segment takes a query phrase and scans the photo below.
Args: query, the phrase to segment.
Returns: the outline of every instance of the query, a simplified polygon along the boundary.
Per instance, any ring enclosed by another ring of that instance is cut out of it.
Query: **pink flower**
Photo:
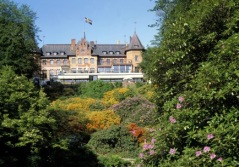
[[[154,132],[156,130],[154,128],[150,128],[150,132]]]
[[[150,144],[146,143],[143,145],[143,150],[146,150],[154,148],[154,146]]]
[[[210,156],[210,159],[214,159],[216,156],[215,152],[214,154],[213,152]]]
[[[143,145],[143,150],[147,150],[148,149],[148,145],[150,144],[146,143]]]
[[[177,102],[176,108],[179,109],[183,106],[182,105],[178,103]]]
[[[132,130],[131,132],[134,136],[136,134],[136,130]]]
[[[201,151],[196,151],[196,155],[197,157],[201,155]]]
[[[205,153],[210,151],[210,147],[209,146],[205,146],[203,150]]]
[[[217,160],[217,161],[222,162],[222,157],[219,157]]]
[[[141,167],[140,163],[139,165],[138,163],[137,167]]]
[[[172,156],[173,155],[176,153],[176,149],[174,147],[173,149],[171,148],[169,152]]]
[[[148,154],[153,155],[155,153],[154,150],[150,150],[150,153]]]
[[[149,143],[148,148],[150,149],[154,148],[154,145],[150,145]]]
[[[183,103],[182,102],[184,101],[184,97],[183,96],[179,96],[178,98],[179,102]]]
[[[212,139],[213,137],[214,139],[214,135],[212,134],[208,134],[207,137],[208,140]]]
[[[157,139],[152,138],[151,143],[154,144],[156,140]]]
[[[141,152],[139,155],[140,158],[143,158],[144,156],[143,152],[142,154]]]
[[[173,117],[171,115],[169,119],[171,123],[176,123],[176,119]]]

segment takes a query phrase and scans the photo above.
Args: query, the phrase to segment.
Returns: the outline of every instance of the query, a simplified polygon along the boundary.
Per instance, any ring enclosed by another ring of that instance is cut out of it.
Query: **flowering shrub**
[[[157,96],[156,91],[156,86],[151,84],[146,84],[148,85],[144,85],[138,88],[138,93],[144,97],[148,100],[152,102],[155,102],[156,94]]]
[[[106,129],[113,125],[116,125],[120,123],[120,117],[111,110],[103,110],[105,111],[100,111],[90,112],[86,115],[89,120],[89,121],[86,126],[88,131],[91,132],[103,129]]]
[[[239,105],[238,101],[239,97],[239,73],[238,68],[239,60],[238,47],[239,49],[238,17],[239,4],[237,0],[226,1],[222,0],[204,1],[168,1],[158,0],[154,9],[157,11],[164,10],[166,16],[162,22],[162,31],[157,35],[160,40],[160,47],[151,48],[144,56],[142,69],[150,78],[153,84],[157,84],[157,106],[160,114],[158,128],[162,129],[151,135],[156,139],[154,147],[154,154],[143,158],[141,164],[148,164],[152,163],[156,166],[211,166],[238,166],[239,162],[239,146],[238,142],[239,134],[239,113],[238,111]]]
[[[137,140],[139,143],[142,143],[145,139],[147,135],[147,131],[143,128],[142,127],[138,127],[136,123],[132,123],[128,125],[129,131]]]
[[[133,90],[131,90],[127,88],[117,88],[115,89],[114,89],[105,93],[104,92],[104,96],[102,100],[106,101],[110,104],[113,105],[118,103],[129,97],[132,97],[134,95],[132,91]]]
[[[87,99],[77,97],[74,97],[70,98],[62,100],[57,100],[52,102],[51,105],[58,108],[69,111],[85,111],[83,112],[94,110],[99,110],[104,109],[108,107],[108,103],[101,100],[90,98],[85,98]]]
[[[119,114],[122,120],[122,122],[126,124],[131,123],[137,123],[137,125],[142,126],[146,126],[150,125],[155,124],[156,120],[157,113],[155,111],[155,105],[144,98],[140,96],[136,96],[136,97],[129,98],[125,100],[118,104],[112,106],[112,109],[118,114]]]

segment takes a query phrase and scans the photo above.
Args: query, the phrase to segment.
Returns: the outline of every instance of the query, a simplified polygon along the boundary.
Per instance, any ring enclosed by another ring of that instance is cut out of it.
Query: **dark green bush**
[[[78,88],[78,94],[82,96],[83,97],[88,97],[99,98],[103,98],[104,93],[118,87],[120,85],[117,83],[105,82],[100,80],[96,80],[96,81],[80,83],[79,87]]]
[[[99,167],[127,167],[131,165],[132,164],[128,161],[126,161],[118,156],[114,155],[111,155],[107,156],[100,156],[98,157],[99,163]]]
[[[134,157],[138,155],[138,151],[139,147],[137,140],[131,135],[126,127],[118,125],[115,125],[109,128],[110,129],[101,130],[92,134],[90,141],[89,140],[88,145],[92,147],[97,153],[102,154],[117,154],[122,156],[123,157]]]

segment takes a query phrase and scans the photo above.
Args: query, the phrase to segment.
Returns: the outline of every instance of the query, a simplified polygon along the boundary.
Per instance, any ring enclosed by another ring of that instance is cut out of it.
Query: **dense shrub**
[[[88,144],[90,146],[98,153],[101,154],[117,154],[123,157],[134,157],[138,155],[139,146],[136,138],[133,137],[129,132],[128,128],[120,125],[113,125],[107,129],[98,131],[92,134],[92,136]]]
[[[78,90],[78,94],[82,96],[83,97],[90,97],[99,98],[103,98],[104,93],[120,86],[122,85],[116,83],[106,82],[99,80],[95,80],[97,81],[88,82],[84,82],[80,84]]]
[[[148,100],[152,102],[156,102],[156,96],[157,98],[156,94],[157,96],[156,91],[156,86],[152,84],[147,84],[143,85],[139,87],[138,88],[137,90],[138,94],[139,94],[144,97]]]
[[[113,105],[112,108],[121,118],[123,124],[133,123],[137,123],[140,126],[146,126],[155,124],[157,121],[157,114],[155,110],[155,105],[144,98],[140,96],[136,96],[136,97],[129,98],[125,100],[118,104]]]
[[[131,165],[131,163],[130,162],[123,159],[118,156],[114,155],[111,155],[107,156],[100,156],[98,157],[99,163],[99,167],[127,167]]]
[[[114,89],[105,93],[104,92],[104,96],[102,100],[104,100],[104,101],[109,103],[111,105],[116,104],[120,102],[129,97],[133,97],[135,93],[130,89],[128,88],[117,88],[115,89]]]
[[[89,121],[86,126],[88,131],[91,132],[109,128],[110,126],[120,124],[120,117],[111,110],[105,110],[103,111],[99,111],[91,112],[87,114],[87,119],[88,117]]]
[[[62,96],[64,96],[64,86],[59,82],[49,82],[49,85],[47,85],[43,86],[43,89],[47,96],[51,101],[55,100],[61,97]],[[67,96],[71,94],[72,93],[67,93]]]
[[[153,163],[156,165],[164,167],[173,166],[237,166],[239,165],[239,144],[237,139],[239,138],[239,114],[238,110],[239,106],[239,88],[238,84],[239,80],[239,74],[238,70],[239,58],[238,50],[239,46],[238,22],[239,14],[239,4],[238,0],[186,1],[182,0],[174,1],[170,1],[158,0],[154,10],[164,10],[166,16],[162,26],[160,47],[148,49],[144,56],[146,60],[142,66],[146,68],[145,72],[157,86],[157,104],[160,112],[159,123],[154,134],[152,134],[153,144],[148,141],[143,147],[141,154],[141,160],[146,165]]]

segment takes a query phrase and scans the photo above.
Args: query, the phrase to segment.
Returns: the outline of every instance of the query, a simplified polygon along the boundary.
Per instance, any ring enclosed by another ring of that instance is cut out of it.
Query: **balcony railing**
[[[105,66],[120,65],[127,65],[125,64],[130,65],[132,64],[132,60],[130,59],[125,59],[127,60],[124,59],[120,60],[122,59],[119,59],[115,60],[106,61],[108,60],[101,61],[98,61],[97,64],[99,66]]]

